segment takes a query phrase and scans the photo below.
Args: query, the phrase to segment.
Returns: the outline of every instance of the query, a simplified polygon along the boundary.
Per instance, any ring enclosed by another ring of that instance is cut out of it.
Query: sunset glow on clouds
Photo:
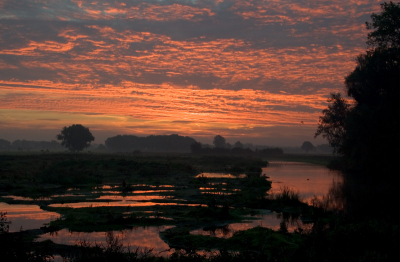
[[[63,126],[79,123],[89,127],[99,143],[112,134],[135,134],[140,135],[176,133],[195,137],[207,142],[216,134],[224,135],[229,140],[275,145],[295,145],[312,138],[330,92],[343,91],[343,79],[355,66],[355,57],[364,51],[367,32],[364,25],[371,13],[380,11],[380,1],[348,1],[264,0],[148,1],[107,0],[99,1],[55,0],[17,1],[0,0],[0,137],[11,140],[19,138],[33,139],[34,130],[43,130],[40,139],[51,140]],[[20,136],[26,131],[26,137]]]

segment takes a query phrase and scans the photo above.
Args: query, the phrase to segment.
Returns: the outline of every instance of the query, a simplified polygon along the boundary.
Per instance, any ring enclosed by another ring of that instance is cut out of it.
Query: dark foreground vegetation
[[[268,165],[265,160],[249,157],[167,154],[41,154],[1,155],[0,201],[12,204],[37,204],[44,210],[60,213],[62,217],[39,229],[11,233],[8,229],[9,221],[3,210],[1,220],[0,251],[8,261],[45,261],[55,255],[74,261],[257,261],[393,261],[400,244],[400,231],[395,209],[391,205],[396,197],[386,183],[375,181],[373,189],[369,188],[370,182],[353,176],[332,188],[329,196],[310,206],[301,202],[296,192],[286,189],[273,197],[267,197],[271,183],[261,175],[261,167]],[[278,232],[261,226],[234,233],[230,238],[221,238],[210,235],[195,235],[190,233],[193,229],[206,228],[223,229],[226,224],[250,218],[263,210],[274,210],[282,214],[283,219]],[[146,249],[124,248],[122,240],[114,232],[138,226],[157,226],[162,225],[175,226],[160,232],[160,237],[173,249],[165,254]],[[67,229],[73,232],[105,232],[106,242],[102,244],[78,239],[75,245],[69,246],[54,243],[49,240],[41,242],[33,241],[39,235],[52,232],[56,233],[62,229]],[[162,198],[140,201],[144,205],[123,206],[107,204],[117,200],[102,198],[111,195],[127,197],[152,195],[151,190],[157,190]],[[288,232],[288,220],[299,218],[306,227],[300,226],[293,232]],[[233,178],[198,176],[209,172],[228,173],[238,176]],[[86,202],[93,204],[74,208],[73,204]],[[21,196],[25,199],[12,199],[6,195]],[[295,159],[290,154],[287,159]]]

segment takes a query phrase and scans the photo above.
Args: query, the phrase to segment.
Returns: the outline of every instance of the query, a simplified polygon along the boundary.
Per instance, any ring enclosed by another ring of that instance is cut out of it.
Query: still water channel
[[[11,204],[11,205],[6,203],[0,202],[0,211],[7,212],[7,220],[12,222],[9,225],[9,232],[17,232],[21,230],[25,230],[36,229],[41,227],[45,224],[60,217],[59,213],[50,212],[42,210],[38,205]]]
[[[159,232],[172,228],[174,226],[159,226],[157,227],[135,227],[132,229],[128,229],[120,231],[113,231],[114,237],[122,241],[126,250],[134,251],[137,247],[142,251],[152,249],[155,254],[170,254],[169,247],[159,236]],[[59,244],[72,245],[78,244],[82,241],[87,241],[90,243],[106,246],[106,232],[93,232],[89,233],[83,232],[72,232],[67,229],[64,229],[54,233],[47,233],[41,236],[37,241],[47,240],[51,240],[54,242]]]
[[[270,165],[262,170],[262,174],[272,181],[272,188],[269,194],[278,194],[283,188],[287,187],[299,193],[300,198],[305,202],[310,204],[313,199],[320,199],[327,195],[331,187],[336,183],[340,183],[342,179],[341,173],[337,171],[332,171],[323,166],[304,163],[290,162],[270,162]],[[7,213],[7,217],[12,223],[10,227],[10,231],[14,232],[21,229],[25,230],[38,228],[60,216],[56,213],[41,210],[38,205],[9,205],[5,203],[0,203],[0,210]],[[240,223],[234,223],[223,225],[217,228],[205,228],[192,231],[191,234],[200,234],[226,238],[230,237],[237,231],[244,230],[258,226],[267,227],[278,231],[282,218],[280,214],[266,210],[262,210],[260,215],[251,217],[247,220]],[[131,230],[120,231],[115,233],[123,242],[125,247],[136,248],[136,247],[147,248],[153,248],[156,253],[162,252],[169,248],[167,244],[159,238],[159,232],[171,228],[171,226],[165,226],[163,227],[137,227]],[[105,243],[105,232],[95,232],[91,233],[73,232],[64,229],[52,234],[48,233],[39,237],[37,241],[49,239],[56,243],[72,245],[83,239],[93,243]],[[157,195],[155,191],[151,195],[143,196],[133,196],[126,198],[110,195],[100,197],[103,199],[117,200],[117,202],[105,202],[102,204],[98,202],[88,202],[60,204],[54,204],[50,206],[68,206],[77,208],[89,205],[95,206],[98,205],[125,205],[138,206],[146,204],[155,205],[156,203],[150,202],[134,202],[137,200],[152,200],[166,197]],[[300,226],[307,226],[302,224],[301,220],[293,220],[289,219],[287,226],[288,230],[292,232]],[[217,176],[221,174],[206,174],[212,176]],[[174,205],[173,200],[170,204]]]
[[[341,171],[331,170],[323,166],[298,162],[270,162],[270,164],[267,168],[263,168],[262,173],[272,181],[272,187],[268,194],[278,194],[284,187],[288,187],[298,193],[302,201],[310,204],[312,199],[320,199],[327,195],[330,189],[336,183],[342,183],[343,179]]]

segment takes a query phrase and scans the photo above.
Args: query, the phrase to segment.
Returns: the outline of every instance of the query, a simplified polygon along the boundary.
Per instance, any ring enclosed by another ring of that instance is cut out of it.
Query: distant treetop
[[[305,141],[305,143],[304,141],[301,147],[301,149],[307,152],[315,150],[315,146],[310,142],[309,141]]]
[[[89,147],[91,142],[95,139],[89,130],[90,129],[85,127],[80,124],[72,124],[74,125],[68,127],[64,127],[61,131],[61,133],[56,136],[58,140],[62,140],[61,144],[73,152],[77,152],[81,151],[85,148]]]
[[[225,138],[220,135],[216,135],[214,138],[213,143],[215,146],[215,147],[220,148],[225,148],[226,146],[226,142]]]

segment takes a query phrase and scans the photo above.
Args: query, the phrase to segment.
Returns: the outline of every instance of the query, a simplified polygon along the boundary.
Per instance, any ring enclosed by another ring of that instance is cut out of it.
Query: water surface
[[[295,218],[291,217],[284,219],[280,213],[272,212],[264,209],[263,214],[249,217],[248,220],[245,220],[239,223],[233,223],[225,225],[218,227],[208,227],[191,231],[190,234],[209,236],[223,238],[228,238],[232,237],[235,232],[240,231],[247,230],[259,226],[268,228],[278,232],[281,226],[281,222],[284,221],[287,228],[288,232],[293,232],[300,227],[301,229],[311,228],[313,224],[304,224],[300,218]]]
[[[35,205],[10,204],[9,204],[0,202],[0,210],[3,212],[7,212],[7,220],[11,222],[9,229],[10,232],[18,232],[20,229],[25,230],[33,229],[37,229],[41,227],[45,224],[60,217],[58,213],[42,210],[39,206]]]
[[[342,179],[341,172],[331,171],[325,167],[311,164],[291,162],[271,162],[268,167],[262,169],[262,173],[272,181],[272,189],[267,193],[278,194],[283,187],[289,187],[298,192],[303,201],[310,203],[313,198],[322,198],[327,195],[335,182],[340,183]],[[171,196],[162,196],[157,193],[173,192],[165,188],[174,189],[172,185],[151,186],[152,190],[145,190],[145,188],[139,188],[128,195],[118,195],[122,193],[113,186],[105,185],[94,189],[103,194],[95,199],[105,202],[96,202],[87,198],[87,202],[50,204],[54,207],[74,207],[72,208],[107,206],[153,206],[158,205],[207,206],[196,204],[174,203],[174,199],[168,203],[157,203],[154,201],[171,198]],[[7,219],[13,222],[10,226],[11,233],[20,230],[21,226],[24,230],[38,228],[60,216],[59,214],[42,210],[36,205],[9,205],[5,203],[0,203],[1,212],[7,211]],[[263,215],[256,216],[240,223],[233,223],[220,227],[200,229],[192,231],[191,234],[198,234],[228,238],[238,231],[245,230],[258,226],[279,230],[283,217],[275,212],[265,211]],[[159,231],[167,230],[170,226],[163,227],[138,227],[132,230],[117,231],[113,233],[123,241],[124,246],[148,248],[154,248],[154,252],[161,252],[170,248],[159,236]],[[105,244],[105,232],[95,232],[91,233],[73,232],[63,229],[54,234],[47,233],[41,236],[38,241],[49,239],[57,243],[72,245],[81,240]],[[230,194],[241,189],[228,189],[226,182],[215,182],[198,189],[203,194]],[[299,227],[308,227],[298,219],[289,218],[285,220],[288,231],[292,232]],[[219,173],[203,173],[198,176],[214,178],[241,178],[244,176]],[[79,190],[74,188],[64,195],[57,195],[57,197],[72,196],[70,191]],[[14,196],[8,196],[16,200],[32,200]],[[136,187],[150,187],[149,185],[140,184]]]
[[[316,198],[320,199],[327,195],[335,183],[341,183],[343,180],[341,172],[339,171],[330,170],[324,166],[306,163],[294,162],[279,162],[271,161],[268,167],[262,169],[262,174],[270,178],[267,179],[272,181],[271,190],[267,193],[272,194],[279,193],[285,186],[297,191],[302,201],[311,204],[311,200],[316,197]]]
[[[113,231],[114,237],[118,237],[127,251],[128,246],[132,252],[139,247],[141,250],[153,248],[153,252],[156,254],[168,253],[169,247],[159,236],[159,232],[172,228],[174,226],[161,226],[157,227],[137,227],[120,231]],[[89,233],[83,232],[72,232],[67,229],[64,229],[59,231],[51,233],[47,233],[40,236],[36,241],[50,240],[57,244],[76,245],[83,241],[87,241],[93,245],[95,244],[106,246],[106,232],[93,232]]]

